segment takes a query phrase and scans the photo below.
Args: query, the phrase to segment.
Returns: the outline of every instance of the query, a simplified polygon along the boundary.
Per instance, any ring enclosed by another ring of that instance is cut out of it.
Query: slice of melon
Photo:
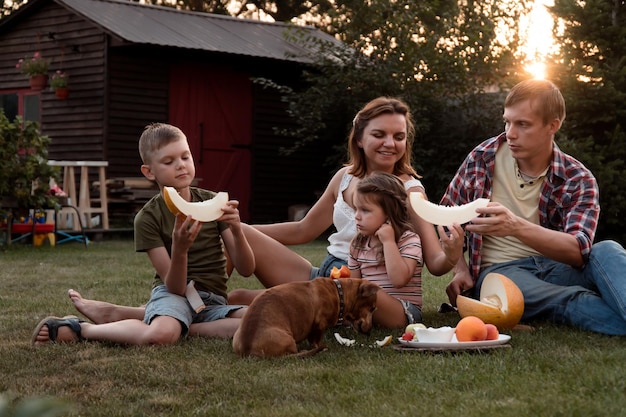
[[[410,202],[413,209],[420,217],[430,223],[437,225],[448,226],[454,223],[464,224],[478,216],[475,209],[486,207],[490,200],[485,198],[480,198],[470,203],[459,206],[443,206],[437,205],[428,201],[421,192],[410,192]]]
[[[522,292],[512,280],[502,274],[494,273],[490,273],[486,275],[481,288],[479,300],[464,296],[458,294],[456,302],[458,311],[461,317],[474,316],[478,317],[486,323],[494,324],[500,330],[505,330],[513,328],[519,323],[524,311],[524,300]]]
[[[341,336],[339,333],[335,332],[334,335],[335,338],[339,344],[346,346],[352,346],[354,345],[356,341],[352,339],[348,339]]]
[[[188,202],[183,199],[173,187],[163,187],[163,196],[168,209],[174,214],[181,213],[190,216],[195,220],[202,222],[208,222],[213,221],[220,217],[223,213],[222,208],[228,201],[228,193],[224,192],[218,192],[214,198],[200,202]]]

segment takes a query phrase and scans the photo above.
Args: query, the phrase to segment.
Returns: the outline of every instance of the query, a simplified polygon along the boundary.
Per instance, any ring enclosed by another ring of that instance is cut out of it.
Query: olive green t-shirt
[[[221,232],[228,228],[227,224],[214,221],[203,223],[201,230],[189,249],[188,256],[187,281],[193,279],[198,290],[211,292],[226,297],[227,289],[226,261],[221,236]],[[164,247],[171,256],[172,237],[175,221],[175,217],[168,209],[160,192],[143,206],[134,219],[134,232],[135,250],[141,253],[153,248]],[[194,187],[190,187],[192,202],[204,201],[214,197],[216,193]],[[161,277],[155,273],[154,286],[163,284]]]

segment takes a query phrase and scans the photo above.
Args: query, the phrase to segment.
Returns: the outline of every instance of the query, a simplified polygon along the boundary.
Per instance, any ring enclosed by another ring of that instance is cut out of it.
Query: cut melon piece
[[[480,198],[470,203],[459,206],[443,206],[437,205],[428,201],[421,192],[410,192],[410,202],[413,209],[420,217],[430,223],[437,225],[448,226],[454,223],[464,224],[478,216],[475,209],[486,207],[490,200],[485,198]]]
[[[512,280],[502,274],[494,273],[490,273],[486,275],[481,288],[479,300],[464,296],[458,295],[456,300],[458,312],[462,318],[469,316],[476,316],[486,323],[494,324],[500,330],[505,330],[513,328],[519,323],[524,311],[524,300],[522,292]]]
[[[354,345],[356,341],[352,339],[348,339],[341,336],[339,333],[335,332],[334,335],[335,338],[339,344],[346,346],[352,346]]]
[[[387,336],[381,340],[378,340],[375,342],[377,347],[383,347],[391,344],[392,340],[392,336],[388,335],[390,336]]]
[[[213,221],[220,217],[223,213],[222,208],[228,201],[228,193],[224,192],[218,192],[214,198],[200,202],[188,202],[183,199],[173,187],[163,187],[163,196],[168,209],[174,214],[182,213],[187,216],[191,216],[195,220],[202,222],[208,222]]]

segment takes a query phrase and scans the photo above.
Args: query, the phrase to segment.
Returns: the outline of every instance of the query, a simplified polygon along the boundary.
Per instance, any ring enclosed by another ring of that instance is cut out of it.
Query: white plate
[[[497,340],[489,340],[470,342],[458,342],[455,335],[451,342],[430,342],[408,341],[398,338],[399,342],[403,345],[418,348],[454,348],[458,349],[467,348],[485,347],[490,346],[505,344],[511,339],[512,336],[500,334]]]

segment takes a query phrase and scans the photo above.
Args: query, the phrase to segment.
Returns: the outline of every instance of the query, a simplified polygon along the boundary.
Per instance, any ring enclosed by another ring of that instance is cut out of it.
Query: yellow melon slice
[[[502,274],[494,273],[489,273],[485,278],[481,288],[479,300],[460,295],[458,296],[456,301],[458,311],[461,317],[474,316],[478,317],[486,323],[494,324],[500,330],[510,329],[514,327],[519,323],[524,311],[524,300],[522,292],[512,280]]]
[[[413,209],[421,218],[432,224],[446,226],[451,225],[455,222],[460,224],[464,224],[478,216],[475,209],[486,207],[490,200],[485,198],[480,198],[470,203],[459,206],[443,206],[437,205],[428,201],[421,192],[410,192],[410,202]]]
[[[168,209],[174,214],[180,213],[191,216],[195,220],[202,222],[208,222],[213,221],[220,217],[223,213],[222,208],[228,201],[228,193],[224,192],[218,192],[214,198],[200,202],[188,202],[183,199],[173,187],[163,187],[163,196]]]

